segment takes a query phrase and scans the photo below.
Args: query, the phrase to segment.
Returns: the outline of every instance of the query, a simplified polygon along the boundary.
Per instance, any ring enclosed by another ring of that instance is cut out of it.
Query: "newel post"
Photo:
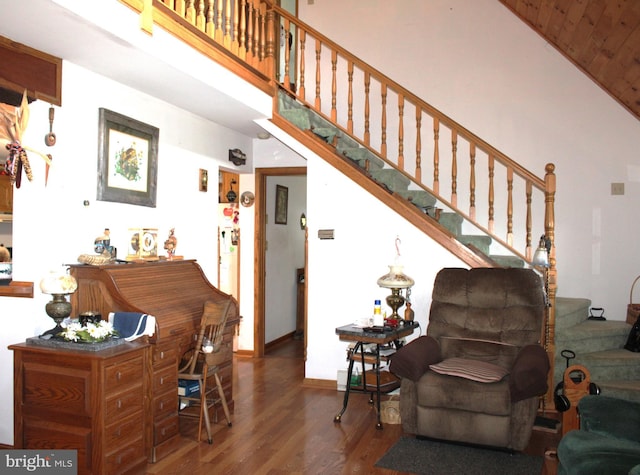
[[[548,389],[544,400],[549,407],[553,404],[555,355],[555,328],[556,306],[557,277],[555,235],[555,217],[554,213],[556,186],[555,165],[549,162],[545,168],[545,216],[544,220],[545,228],[545,236],[550,244],[549,255],[549,268],[547,269],[548,297],[549,306],[547,310],[547,318],[545,340],[545,346],[549,358],[550,366],[550,370],[548,378]]]

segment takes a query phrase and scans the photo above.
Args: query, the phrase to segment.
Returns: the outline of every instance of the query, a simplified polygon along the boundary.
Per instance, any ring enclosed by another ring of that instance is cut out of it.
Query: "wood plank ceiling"
[[[555,47],[638,119],[640,119],[640,0],[498,0]]]

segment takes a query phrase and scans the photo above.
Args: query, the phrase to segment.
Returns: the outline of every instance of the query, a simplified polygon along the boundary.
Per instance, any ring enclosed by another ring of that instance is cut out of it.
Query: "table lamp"
[[[50,335],[54,337],[64,330],[60,324],[64,319],[70,316],[72,309],[71,303],[66,299],[66,295],[71,294],[77,290],[77,283],[74,277],[67,273],[66,269],[56,271],[52,271],[40,281],[40,288],[43,293],[52,295],[53,299],[45,305],[46,314],[55,321],[56,326],[42,334],[41,336]]]
[[[389,272],[378,279],[377,284],[381,287],[391,289],[391,295],[386,297],[386,302],[392,310],[392,314],[387,319],[388,326],[397,326],[398,322],[401,318],[398,313],[398,309],[404,304],[406,299],[401,293],[402,289],[407,289],[413,286],[415,282],[412,278],[406,275],[402,272],[403,266],[398,264],[389,265]]]

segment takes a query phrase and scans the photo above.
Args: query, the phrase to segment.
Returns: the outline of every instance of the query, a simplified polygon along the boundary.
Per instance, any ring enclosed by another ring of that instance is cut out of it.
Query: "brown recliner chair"
[[[477,268],[471,269],[446,268],[440,271],[435,280],[427,333],[401,348],[392,358],[390,370],[401,378],[400,410],[403,429],[406,433],[437,439],[504,448],[516,451],[523,450],[528,444],[539,401],[538,397],[546,392],[549,363],[546,353],[540,344],[545,310],[544,292],[540,276],[530,269]]]

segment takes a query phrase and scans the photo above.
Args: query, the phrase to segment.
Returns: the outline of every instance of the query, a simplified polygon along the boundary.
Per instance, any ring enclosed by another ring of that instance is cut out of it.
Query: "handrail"
[[[284,50],[287,62],[282,86],[303,103],[336,124],[374,152],[389,165],[402,171],[420,186],[430,191],[501,244],[511,249],[514,254],[530,262],[533,252],[533,228],[542,229],[547,223],[547,192],[545,181],[470,131],[381,72],[372,67],[319,32],[278,6],[271,5],[286,38],[293,31],[295,35],[295,47]],[[482,159],[486,162],[487,202],[481,204],[486,210],[487,219],[483,225],[477,216],[478,200],[476,199],[478,176],[476,168]],[[433,179],[430,184],[423,180],[424,169],[430,168],[421,157],[428,147],[421,128],[425,118],[433,122],[433,138],[431,142]],[[461,193],[468,195],[468,211],[459,206],[459,184],[468,176],[468,188]],[[450,162],[444,162],[447,151],[440,143],[440,136],[448,131],[451,137]],[[354,106],[357,97],[364,110],[360,128],[354,126]],[[373,145],[371,137],[377,133],[369,128],[375,109],[378,116],[375,125],[380,125],[379,145]],[[495,212],[499,205],[504,207],[505,220],[497,225],[504,234],[503,238],[496,230]],[[513,207],[515,188],[522,191],[525,207]],[[469,168],[463,167],[465,160],[457,155],[465,146],[469,148]],[[380,103],[372,101],[371,88],[376,84],[380,85]],[[441,188],[445,181],[450,181],[449,199],[443,195]],[[359,71],[363,81],[362,87],[355,86],[354,74]],[[308,88],[304,81],[309,77],[315,77],[315,88]],[[505,188],[500,187],[495,178],[498,173],[504,176]],[[290,72],[289,55],[295,55],[295,71]],[[452,171],[448,178],[440,174],[445,165]],[[516,232],[520,234],[522,245],[514,245]],[[390,112],[395,103],[397,99],[397,116]],[[390,145],[397,145],[397,155],[390,151]],[[410,108],[415,108],[415,114],[404,114]],[[407,143],[415,144],[415,150],[410,151]],[[506,194],[496,201],[496,192]],[[514,223],[519,220],[524,225],[514,228]],[[414,121],[415,127],[411,130],[410,121]]]

